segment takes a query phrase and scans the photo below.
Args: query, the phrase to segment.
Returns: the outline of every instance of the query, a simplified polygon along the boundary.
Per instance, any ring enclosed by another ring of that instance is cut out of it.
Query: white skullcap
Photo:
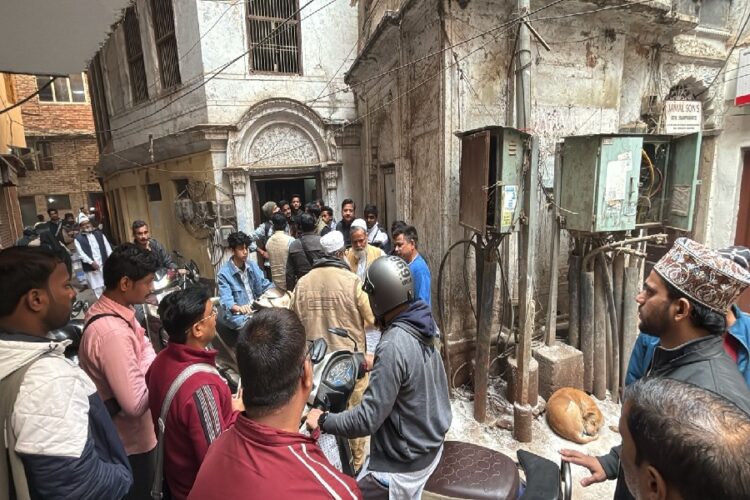
[[[367,232],[367,225],[364,219],[358,218],[353,221],[350,227],[350,231],[356,229],[354,228],[359,228],[365,230],[363,231]]]
[[[327,254],[331,255],[341,250],[345,247],[344,237],[342,233],[338,231],[332,231],[321,237],[320,242],[322,247]]]
[[[90,219],[88,217],[82,216],[84,217],[79,217],[78,222],[79,224],[88,223],[90,222]]]

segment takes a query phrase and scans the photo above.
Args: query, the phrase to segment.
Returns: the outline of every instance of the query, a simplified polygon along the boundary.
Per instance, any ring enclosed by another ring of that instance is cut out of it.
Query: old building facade
[[[94,131],[94,124],[85,73],[79,73],[64,77],[57,77],[48,85],[53,77],[47,76],[13,75],[17,95],[28,96],[37,94],[21,106],[25,135],[26,149],[17,150],[17,154],[23,161],[23,168],[19,169],[18,197],[24,226],[33,226],[39,214],[47,219],[47,209],[56,208],[61,216],[68,212],[77,215],[81,207],[87,211],[93,206],[100,214],[105,210],[102,191],[94,171],[99,156]]]
[[[129,223],[138,218],[148,221],[155,238],[195,260],[209,277],[220,260],[222,239],[231,226],[248,231],[261,221],[259,207],[265,202],[300,193],[306,201],[321,197],[334,208],[345,197],[361,198],[359,129],[342,126],[356,118],[352,94],[337,91],[343,85],[343,74],[356,42],[356,8],[344,2],[272,0],[224,2],[153,0],[135,0],[90,65],[101,158],[99,166],[117,235],[124,240],[130,237]]]
[[[25,148],[26,143],[20,106],[0,114],[0,247],[4,248],[13,244],[20,236],[23,229],[20,206],[18,202],[18,178],[17,173],[20,166],[20,161],[14,153],[21,148]],[[12,108],[16,103],[17,97],[13,75],[0,73],[0,109]]]
[[[565,136],[617,132],[659,132],[660,116],[649,104],[662,103],[670,96],[703,101],[704,121],[696,215],[691,235],[716,247],[733,242],[740,193],[738,188],[744,151],[750,144],[750,129],[731,104],[735,92],[731,81],[737,67],[736,53],[729,54],[743,19],[745,2],[719,1],[621,1],[531,2],[530,21],[540,38],[531,38],[531,116],[526,131],[540,138],[540,189],[551,187],[555,144]],[[420,231],[420,249],[435,274],[450,244],[472,236],[458,224],[460,141],[454,133],[492,125],[514,126],[514,69],[511,64],[516,52],[517,1],[367,0],[359,2],[359,54],[346,76],[355,96],[361,125],[364,198],[390,208],[389,218],[410,220]],[[458,251],[445,264],[442,291],[433,285],[433,294],[443,294],[449,338],[462,353],[470,350],[475,323],[468,306],[474,291],[466,288],[464,274],[473,274],[473,265]],[[549,269],[550,204],[543,202],[537,268],[536,299],[545,304]],[[563,238],[561,264],[567,261],[568,245]],[[563,264],[560,297],[565,297],[565,268]],[[516,266],[514,261],[508,266],[511,276]],[[503,302],[497,301],[494,308],[499,312]]]

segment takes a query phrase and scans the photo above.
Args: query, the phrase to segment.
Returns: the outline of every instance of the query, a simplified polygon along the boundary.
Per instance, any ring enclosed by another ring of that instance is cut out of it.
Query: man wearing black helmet
[[[306,421],[311,429],[320,427],[323,432],[353,438],[371,435],[371,452],[368,470],[374,479],[388,487],[390,499],[418,499],[442,455],[443,443],[452,419],[446,376],[439,350],[436,345],[437,330],[428,305],[421,300],[415,299],[412,276],[407,263],[399,257],[387,256],[378,259],[368,268],[363,290],[368,294],[370,305],[383,333],[376,350],[369,385],[360,404],[348,411],[336,414],[311,410]]]

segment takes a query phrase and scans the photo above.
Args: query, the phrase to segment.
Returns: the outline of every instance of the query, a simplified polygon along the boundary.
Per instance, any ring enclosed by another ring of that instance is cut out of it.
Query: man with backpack
[[[0,252],[0,350],[0,426],[6,430],[0,434],[3,441],[0,456],[0,498],[48,498],[119,499],[127,493],[133,481],[128,460],[115,428],[90,378],[64,357],[66,344],[51,340],[47,336],[49,331],[62,327],[68,322],[75,293],[70,282],[69,258],[63,249],[13,247]]]
[[[214,367],[217,351],[207,348],[216,335],[216,308],[207,289],[198,286],[174,292],[164,298],[159,305],[158,314],[169,337],[169,343],[157,356],[146,375],[151,413],[159,438],[157,473],[161,467],[173,500],[187,499],[209,446],[224,430],[233,425],[239,411],[244,409],[241,398],[233,398],[227,384]]]
[[[321,237],[316,234],[316,224],[315,217],[311,214],[301,214],[300,221],[300,225],[301,233],[298,239],[294,240],[290,245],[286,271],[286,289],[290,291],[293,290],[298,280],[310,271],[314,262],[319,259],[325,256],[325,252],[320,242]]]
[[[127,498],[142,499],[148,497],[152,485],[156,454],[156,438],[149,408],[148,393],[145,377],[147,371],[155,357],[155,352],[143,329],[135,317],[134,305],[143,304],[153,292],[154,274],[158,266],[155,254],[128,242],[116,248],[105,262],[103,272],[104,283],[106,288],[102,296],[88,311],[79,353],[80,365],[95,383],[99,394],[106,405],[123,443],[133,472],[134,485]]]

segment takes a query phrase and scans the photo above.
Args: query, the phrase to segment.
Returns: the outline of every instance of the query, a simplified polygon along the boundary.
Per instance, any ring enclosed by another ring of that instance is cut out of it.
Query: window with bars
[[[57,77],[51,85],[44,87],[54,77],[50,76],[36,76],[37,87],[39,91],[38,97],[40,102],[69,102],[82,103],[86,102],[85,90],[83,80],[83,74],[72,74],[67,77]]]
[[[138,16],[134,6],[127,7],[123,21],[124,27],[125,41],[132,95],[132,101],[135,105],[148,99],[148,91],[140,30]]]
[[[29,154],[25,154],[22,158],[27,171],[46,170],[53,170],[54,168],[52,147],[50,141],[38,140],[31,140],[27,138],[27,143],[29,150]]]
[[[253,71],[291,74],[301,74],[300,45],[300,22],[297,4],[297,0],[248,0],[247,20],[251,59],[251,66]]]
[[[174,13],[172,0],[151,0],[151,4],[153,24],[161,82],[164,89],[170,88],[181,83],[177,46],[175,34]]]
[[[101,63],[101,53],[97,53],[92,60],[89,66],[88,74],[89,80],[89,88],[92,104],[93,115],[95,124],[97,144],[101,153],[112,139],[109,119],[109,112],[105,93],[103,69]]]

